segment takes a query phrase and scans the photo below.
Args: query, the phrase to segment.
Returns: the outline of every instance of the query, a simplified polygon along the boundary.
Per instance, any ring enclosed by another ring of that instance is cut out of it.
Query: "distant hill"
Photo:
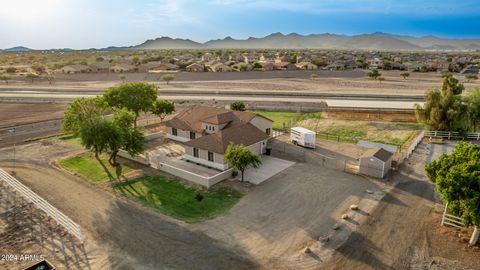
[[[377,33],[357,35],[352,36],[324,33],[326,34],[318,34],[302,35],[295,33],[285,35],[281,33],[274,33],[261,38],[251,37],[247,39],[236,39],[229,37],[222,39],[211,40],[204,43],[200,43],[189,39],[175,39],[168,37],[164,37],[148,40],[141,44],[129,47],[110,47],[99,49],[92,48],[87,50],[115,51],[120,50],[136,49],[140,50],[163,49],[245,49],[329,49],[352,50],[379,50],[402,51],[460,51],[467,50],[471,51],[480,50],[480,39],[449,39],[432,36],[415,37],[403,35],[399,35],[377,32]],[[31,51],[32,49],[20,46],[3,50],[4,51]],[[57,51],[68,51],[72,49],[50,49]]]
[[[180,49],[196,49],[203,48],[207,47],[203,44],[187,39],[173,39],[169,37],[163,37],[153,40],[148,40],[145,42],[139,45],[131,47],[134,49],[173,49],[171,48]]]
[[[17,46],[15,47],[9,48],[2,50],[0,50],[0,51],[9,52],[21,52],[32,51],[32,49],[25,47],[21,46]]]
[[[138,49],[203,49],[208,48],[255,49],[305,49],[309,48],[316,49],[370,50],[396,50],[413,51],[436,50],[450,50],[454,51],[467,50],[476,50],[480,49],[480,39],[447,39],[431,36],[419,37],[395,35],[383,33],[376,33],[350,36],[333,34],[320,34],[302,35],[294,33],[285,35],[281,33],[274,33],[267,36],[259,38],[251,37],[247,39],[235,39],[228,37],[221,39],[211,40],[204,43],[200,43],[187,39],[174,39],[167,37],[158,38],[154,40],[149,40],[139,45],[131,48]]]

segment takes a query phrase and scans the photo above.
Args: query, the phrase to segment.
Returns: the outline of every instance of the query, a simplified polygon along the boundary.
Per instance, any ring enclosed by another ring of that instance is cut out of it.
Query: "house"
[[[299,69],[304,70],[317,70],[318,68],[318,66],[312,63],[308,62],[301,62],[297,64],[296,63],[296,67]]]
[[[384,178],[389,171],[391,167],[392,159],[394,154],[393,153],[382,148],[370,148],[360,157],[359,162],[359,168],[360,174],[371,176],[377,178]]]
[[[169,63],[160,63],[149,69],[148,72],[156,72],[171,71],[175,71],[179,69],[179,68],[177,65]]]
[[[107,61],[101,61],[99,62],[94,63],[96,64],[91,65],[91,68],[96,72],[109,72],[111,64]]]
[[[272,123],[273,121],[257,114],[249,112],[232,111],[227,109],[203,106],[192,106],[180,112],[171,119],[166,122],[167,130],[167,137],[172,140],[182,142],[185,147],[184,159],[193,162],[223,171],[229,168],[228,164],[224,159],[224,154],[229,144],[242,144],[248,147],[253,153],[262,154],[266,152],[266,143],[272,133]]]
[[[210,66],[209,67],[212,72],[228,72],[232,71],[232,68],[222,63],[218,63]]]
[[[278,70],[296,70],[297,68],[295,64],[288,62],[278,62],[280,63],[275,63],[275,69]]]
[[[66,74],[70,74],[81,73],[91,72],[91,68],[89,66],[83,65],[67,65],[60,69],[61,72]]]
[[[197,63],[193,63],[187,66],[186,67],[186,71],[191,72],[203,72],[204,70],[204,65]]]
[[[117,64],[113,66],[110,69],[111,72],[119,73],[134,72],[136,71],[137,67],[134,66],[129,64]]]

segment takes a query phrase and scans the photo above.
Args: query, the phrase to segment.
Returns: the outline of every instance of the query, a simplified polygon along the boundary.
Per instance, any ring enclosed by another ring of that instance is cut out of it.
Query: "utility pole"
[[[15,176],[16,174],[16,169],[15,171],[16,163],[15,165],[16,161],[16,145],[15,130],[16,132],[15,128],[13,128],[8,131],[12,134],[13,134],[13,143],[14,141],[13,148],[13,167],[12,176]]]

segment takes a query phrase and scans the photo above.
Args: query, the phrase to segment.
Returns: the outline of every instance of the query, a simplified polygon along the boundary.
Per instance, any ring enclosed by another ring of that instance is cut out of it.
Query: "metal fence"
[[[0,169],[0,184],[12,190],[17,194],[23,197],[27,202],[32,204],[36,208],[42,211],[54,220],[68,232],[79,240],[82,245],[84,241],[84,237],[81,231],[80,226],[73,221],[67,216],[54,207],[44,199],[32,191],[16,179],[7,173],[2,169]]]
[[[315,151],[311,149],[307,149],[302,147],[293,145],[279,140],[274,139],[269,142],[272,149],[272,155],[282,158],[292,159],[300,162],[304,162],[322,166],[328,168],[345,172],[353,174],[358,174],[359,172],[358,161],[354,160],[349,160],[331,157],[324,155]]]

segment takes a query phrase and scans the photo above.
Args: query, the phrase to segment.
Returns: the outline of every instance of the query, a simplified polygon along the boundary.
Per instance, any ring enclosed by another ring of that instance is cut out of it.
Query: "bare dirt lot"
[[[22,124],[35,122],[59,118],[63,118],[63,112],[66,106],[65,104],[40,104],[36,105],[21,103],[0,103],[0,128]]]
[[[440,226],[441,215],[443,208],[439,203],[439,199],[433,189],[433,184],[425,179],[423,167],[425,163],[437,158],[442,153],[450,151],[453,145],[429,145],[422,143],[417,149],[407,165],[400,174],[395,175],[394,181],[399,182],[392,191],[384,197],[367,222],[359,227],[358,231],[353,233],[345,244],[338,249],[332,259],[325,265],[324,269],[465,269],[477,269],[480,264],[480,252],[478,248],[468,248],[465,239],[469,233],[462,234],[463,239],[458,237],[459,230]]]

